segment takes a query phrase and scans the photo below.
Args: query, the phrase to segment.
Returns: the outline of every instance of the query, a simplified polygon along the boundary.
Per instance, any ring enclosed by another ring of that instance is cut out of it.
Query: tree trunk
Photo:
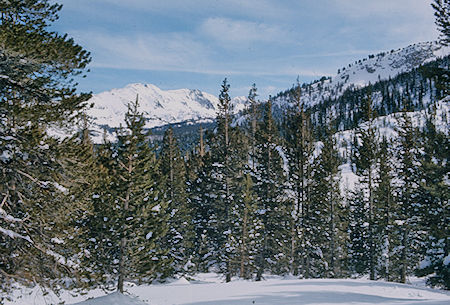
[[[402,266],[401,271],[401,275],[400,282],[402,283],[406,283],[407,263],[407,237],[408,233],[406,228],[404,228],[403,231],[402,244],[401,261]]]
[[[120,243],[119,269],[118,272],[119,273],[118,278],[117,290],[122,294],[124,290],[124,280],[126,275],[125,264],[127,248],[127,237],[126,237],[128,230],[126,222],[127,213],[129,209],[130,194],[131,188],[131,183],[130,181],[128,187],[124,203],[124,207],[123,212],[125,216],[125,220],[123,226],[122,237]],[[127,171],[130,176],[133,171],[133,163],[131,155],[128,159],[128,166]]]
[[[369,261],[370,269],[370,280],[375,280],[375,251],[374,247],[373,218],[373,192],[372,187],[373,189],[372,182],[372,167],[370,163],[369,165],[368,179],[369,197],[369,255],[370,263]]]
[[[331,254],[330,261],[330,272],[331,270],[330,276],[332,277],[336,277],[335,262],[335,254],[336,256],[335,249],[335,221],[334,216],[335,210],[334,203],[334,199],[332,195],[333,190],[331,190],[330,207],[330,256]],[[330,179],[333,179],[332,175]]]
[[[242,231],[241,252],[240,273],[240,277],[243,278],[247,278],[246,272],[247,254],[247,225],[248,211],[247,206],[245,206],[244,211],[243,224]]]

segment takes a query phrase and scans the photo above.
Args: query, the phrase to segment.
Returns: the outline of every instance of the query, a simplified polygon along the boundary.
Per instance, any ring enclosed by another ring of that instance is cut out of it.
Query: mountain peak
[[[152,84],[132,83],[123,88],[118,89],[114,89],[93,95],[90,101],[94,107],[88,110],[88,115],[94,119],[93,132],[94,141],[100,141],[103,127],[116,128],[124,124],[124,117],[127,110],[127,105],[138,97],[140,111],[143,112],[147,120],[145,127],[150,128],[156,127],[168,124],[190,121],[200,122],[205,121],[212,121],[216,116],[218,102],[218,98],[215,96],[197,89],[187,89],[163,90]],[[242,110],[243,106],[246,102],[246,98],[240,97],[231,100],[235,107],[236,111]]]

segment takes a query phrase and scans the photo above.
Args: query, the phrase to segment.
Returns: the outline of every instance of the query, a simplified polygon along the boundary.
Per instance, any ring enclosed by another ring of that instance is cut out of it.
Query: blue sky
[[[314,80],[324,75],[334,75],[339,68],[373,53],[395,49],[417,42],[435,40],[438,35],[434,23],[433,11],[428,0],[194,0],[59,0],[64,6],[59,19],[54,25],[55,30],[68,34],[93,54],[88,78],[80,80],[80,89],[96,93],[136,82],[151,83],[165,89],[192,88],[218,95],[222,80],[227,77],[231,85],[233,95],[246,95],[251,85],[256,82],[261,98],[288,88],[299,78],[301,82]]]

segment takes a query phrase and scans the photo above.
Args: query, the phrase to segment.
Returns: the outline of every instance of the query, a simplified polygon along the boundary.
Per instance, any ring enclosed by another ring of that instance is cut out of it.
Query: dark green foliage
[[[369,225],[366,203],[364,196],[364,192],[361,188],[357,188],[352,194],[349,201],[349,219],[348,223],[349,241],[350,239],[348,250],[349,254],[349,265],[350,273],[360,275],[366,274],[369,270],[369,250],[370,246],[368,243],[369,238],[368,223]]]
[[[291,97],[291,102],[294,106],[288,110],[283,126],[286,151],[289,167],[289,187],[293,195],[290,203],[292,211],[291,228],[291,248],[290,259],[291,273],[295,275],[299,274],[300,267],[304,277],[309,277],[309,272],[307,265],[308,255],[304,254],[309,251],[306,246],[311,243],[307,239],[308,235],[306,212],[311,204],[310,192],[312,171],[311,166],[311,162],[314,148],[312,127],[309,115],[305,110],[300,98],[300,87],[298,83],[296,89]],[[303,258],[300,257],[303,252]]]
[[[168,231],[161,242],[161,247],[170,249],[168,254],[173,261],[173,272],[179,274],[190,272],[189,267],[192,256],[194,233],[192,221],[192,207],[189,203],[188,198],[186,179],[187,179],[185,164],[178,146],[178,142],[173,133],[173,131],[170,127],[165,133],[162,145],[160,157],[161,167],[161,174],[164,178],[165,183],[161,186],[165,197],[168,202],[168,206],[166,210],[168,221]]]
[[[236,272],[239,250],[239,242],[236,236],[239,231],[243,201],[242,190],[244,175],[244,167],[247,160],[247,146],[244,135],[236,128],[231,127],[232,115],[231,117],[232,108],[231,99],[229,95],[229,85],[225,79],[222,85],[222,89],[219,98],[219,104],[217,118],[217,129],[209,144],[212,163],[210,173],[213,190],[212,197],[215,198],[211,203],[214,207],[214,213],[211,220],[211,226],[216,230],[216,236],[211,240],[214,240],[216,250],[214,256],[219,268],[226,276],[226,280],[230,281],[232,275]]]
[[[438,27],[438,29],[441,33],[440,41],[442,45],[447,46],[450,44],[450,0],[434,0],[434,3],[431,4],[435,11],[434,16],[435,14],[435,22]]]
[[[258,228],[259,243],[258,255],[256,259],[257,272],[256,279],[261,280],[264,271],[269,270],[275,273],[288,273],[290,269],[289,265],[290,233],[290,227],[291,223],[290,216],[291,207],[287,203],[285,191],[285,185],[287,178],[287,174],[284,170],[284,162],[277,128],[273,119],[271,109],[271,101],[266,106],[263,119],[259,127],[259,131],[256,138],[256,167],[254,175],[254,180],[255,192],[258,198],[258,211],[260,215],[261,227]]]
[[[123,285],[125,280],[137,280],[141,282],[149,282],[160,277],[164,278],[169,274],[170,268],[168,264],[172,261],[167,255],[167,251],[160,243],[161,238],[166,236],[168,219],[167,208],[167,202],[162,193],[162,185],[165,181],[161,174],[158,161],[154,151],[149,144],[148,134],[143,131],[145,121],[142,114],[138,112],[138,101],[130,105],[125,118],[126,124],[126,129],[120,129],[118,135],[118,143],[114,145],[109,144],[99,152],[99,160],[103,169],[100,173],[101,180],[92,196],[93,200],[93,211],[90,221],[89,241],[86,252],[85,270],[91,273],[93,286],[99,285],[108,288],[116,283],[118,291],[123,292]]]
[[[376,272],[378,276],[386,280],[390,281],[390,273],[391,261],[390,256],[393,249],[393,235],[392,231],[394,218],[393,217],[396,207],[395,202],[393,180],[393,167],[389,157],[392,155],[392,145],[384,136],[379,146],[378,157],[378,176],[376,181],[377,185],[374,192],[374,209],[373,213],[374,217],[373,221],[374,231],[373,231],[377,264],[377,268]]]
[[[193,153],[189,155],[186,163],[188,184],[189,200],[193,210],[192,214],[194,234],[194,259],[195,271],[200,272],[207,272],[216,262],[213,255],[215,248],[214,237],[216,233],[214,225],[211,225],[214,220],[214,207],[212,203],[215,198],[212,179],[210,175],[211,167],[211,157],[210,153],[203,155]]]
[[[341,199],[339,181],[339,168],[340,162],[333,133],[329,130],[326,137],[323,141],[323,145],[320,154],[314,162],[313,167],[310,206],[308,206],[306,216],[306,230],[309,236],[307,240],[307,247],[306,251],[309,259],[309,277],[337,277],[339,266],[338,258],[342,257],[342,253],[338,253],[338,248],[341,231],[340,225],[341,209],[340,205]]]
[[[365,196],[359,198],[359,200],[363,200],[368,210],[368,219],[367,226],[368,234],[367,238],[368,248],[365,250],[368,251],[370,279],[374,280],[376,276],[375,274],[376,268],[376,257],[380,256],[376,251],[377,247],[376,242],[377,239],[375,235],[376,231],[375,221],[377,218],[376,209],[374,205],[375,174],[378,150],[377,130],[373,127],[373,114],[371,97],[369,96],[364,104],[365,111],[364,115],[366,119],[367,126],[358,128],[356,133],[355,142],[357,142],[354,148],[353,162],[356,166],[356,171],[360,178],[361,189],[366,189]]]
[[[421,207],[417,199],[417,192],[419,179],[416,165],[418,153],[417,130],[412,124],[411,120],[407,113],[403,112],[399,121],[399,127],[397,131],[399,135],[397,151],[398,155],[397,157],[399,164],[397,174],[397,178],[400,182],[397,188],[397,207],[395,217],[397,235],[400,240],[400,247],[397,247],[397,262],[394,267],[393,274],[398,276],[399,281],[405,283],[407,274],[410,274],[420,259],[418,248],[421,244],[421,231],[419,226],[421,219]]]
[[[49,279],[70,273],[71,266],[58,263],[58,259],[48,253],[59,253],[62,247],[53,238],[60,236],[77,206],[69,204],[64,191],[60,186],[65,184],[65,169],[59,160],[61,148],[58,142],[45,134],[48,125],[63,125],[73,118],[84,105],[89,95],[75,95],[76,84],[70,80],[82,72],[90,60],[89,54],[68,37],[49,31],[49,25],[55,20],[61,7],[46,0],[31,0],[29,1],[2,1],[0,5],[0,142],[1,168],[0,184],[1,208],[0,225],[2,232],[0,239],[0,250],[2,259],[0,263],[1,287],[7,289],[7,284],[13,279],[29,283],[39,283],[45,286],[50,285]]]
[[[448,203],[450,195],[449,188],[445,180],[449,170],[448,158],[449,154],[449,136],[436,130],[432,117],[430,117],[421,136],[424,148],[419,160],[420,178],[419,195],[419,203],[423,208],[423,221],[422,226],[428,233],[425,242],[424,253],[421,254],[425,256],[419,267],[418,272],[419,275],[431,275],[427,282],[433,286],[440,286],[450,290],[450,265],[445,263],[445,259],[448,259],[450,247],[448,237],[450,232],[449,223],[450,213]]]

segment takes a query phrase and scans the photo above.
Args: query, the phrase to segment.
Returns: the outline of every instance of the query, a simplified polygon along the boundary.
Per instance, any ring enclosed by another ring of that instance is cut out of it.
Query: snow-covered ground
[[[229,283],[224,283],[222,278],[213,274],[200,274],[190,281],[183,278],[166,284],[136,286],[132,285],[127,285],[127,297],[114,293],[108,296],[100,290],[91,291],[84,295],[75,296],[69,292],[64,292],[59,300],[51,292],[44,297],[41,289],[21,290],[22,297],[13,302],[6,302],[5,305],[41,305],[55,303],[63,301],[67,304],[92,305],[139,305],[143,304],[156,305],[206,305],[210,304],[219,305],[233,305],[256,304],[273,305],[312,304],[316,305],[323,304],[393,304],[398,305],[409,304],[446,305],[450,304],[450,292],[426,288],[420,285],[420,281],[414,285],[408,285],[361,279],[326,279],[304,280],[268,276],[264,281],[258,282],[235,280]],[[15,298],[19,297],[19,291],[16,291]]]

